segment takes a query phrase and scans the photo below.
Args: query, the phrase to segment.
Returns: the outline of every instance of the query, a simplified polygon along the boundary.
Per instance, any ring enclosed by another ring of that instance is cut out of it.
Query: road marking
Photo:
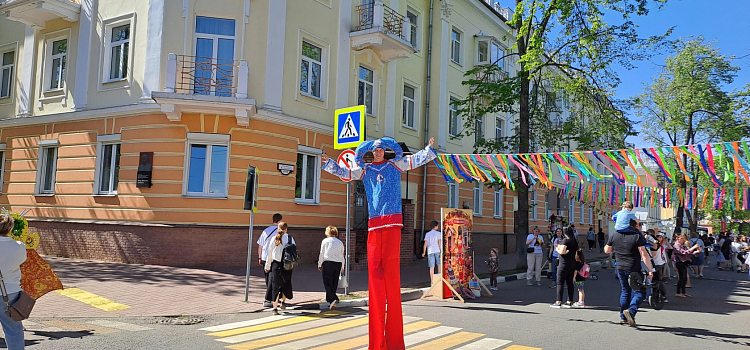
[[[263,324],[260,324],[248,327],[217,332],[206,334],[210,336],[224,337],[253,332],[275,328],[290,325],[296,324],[313,320],[346,314],[348,313],[346,312],[335,310],[316,314],[312,314],[274,321]]]
[[[329,325],[334,324],[342,320],[341,318],[335,317],[331,317],[297,324],[293,325],[249,333],[241,334],[224,338],[215,339],[221,342],[233,344],[245,342],[271,337],[278,336],[282,334],[292,333]],[[367,316],[363,314],[358,315],[349,315],[347,319],[356,319]]]
[[[66,296],[105,311],[114,311],[131,308],[129,306],[115,302],[111,300],[77,288],[67,288],[62,290],[55,290],[56,293]]]
[[[85,322],[88,324],[96,325],[106,327],[127,331],[141,331],[150,330],[153,328],[145,327],[133,324],[121,322],[101,319],[102,320],[96,320]]]
[[[245,327],[261,324],[268,323],[270,322],[297,316],[292,314],[284,314],[282,315],[278,315],[270,316],[252,320],[236,322],[209,327],[198,329],[202,331],[216,332],[228,330],[236,328]]]
[[[405,346],[410,346],[426,341],[430,340],[456,332],[461,330],[461,328],[445,326],[441,326],[430,329],[414,334],[404,337]]]
[[[532,347],[517,345],[513,345],[503,349],[506,350],[542,350],[542,348]]]
[[[445,337],[438,339],[410,348],[410,350],[443,350],[451,348],[468,342],[480,337],[484,336],[484,334],[475,333],[462,331],[458,333]]]
[[[512,342],[507,340],[488,338],[484,338],[479,340],[463,346],[454,350],[493,350],[501,347]]]
[[[339,332],[301,340],[294,342],[286,343],[264,349],[265,350],[287,350],[308,349],[311,347],[334,342],[362,334],[366,335],[334,344],[330,344],[323,347],[325,348],[341,350],[350,349],[368,344],[368,337],[369,325],[365,325],[350,329],[346,332]],[[416,317],[411,317],[407,316],[402,318],[405,325],[404,332],[407,333],[407,327],[413,322],[419,321],[422,318]],[[358,340],[360,340],[354,344],[347,346],[342,346],[341,343],[347,343]]]
[[[84,332],[89,331],[94,334],[108,334],[115,333],[119,332],[119,330],[107,327],[79,323],[59,320],[54,321],[45,321],[44,323],[48,325],[65,329],[75,332]]]
[[[363,317],[326,326],[274,337],[254,341],[245,343],[229,346],[226,348],[237,350],[248,350],[260,348],[298,340],[335,332],[367,324],[369,319],[363,316]]]
[[[369,340],[369,334],[364,336],[358,337],[330,344],[309,350],[347,350],[369,345],[368,344]],[[409,324],[405,324],[404,329],[404,335],[440,325],[438,322],[424,321],[421,321]],[[405,322],[408,317],[404,317]]]

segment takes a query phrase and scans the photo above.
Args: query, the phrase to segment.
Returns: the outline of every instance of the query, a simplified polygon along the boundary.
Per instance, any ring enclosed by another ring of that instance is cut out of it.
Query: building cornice
[[[277,112],[264,108],[258,108],[257,113],[251,118],[254,119],[261,120],[267,122],[276,123],[304,129],[317,132],[329,134],[333,135],[333,127],[330,125],[323,124]]]
[[[89,109],[81,111],[75,111],[45,115],[24,117],[19,117],[0,119],[0,127],[15,127],[31,125],[36,125],[52,123],[69,122],[98,119],[106,117],[116,117],[142,114],[150,112],[161,113],[160,108],[156,103],[146,103],[142,104],[136,104],[96,109]]]

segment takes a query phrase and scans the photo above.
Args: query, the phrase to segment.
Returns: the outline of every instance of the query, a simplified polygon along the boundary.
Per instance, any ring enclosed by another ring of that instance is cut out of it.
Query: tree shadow
[[[57,340],[69,338],[74,338],[81,339],[84,337],[94,335],[92,331],[88,330],[70,331],[35,331],[25,331],[33,333],[33,335],[46,338],[47,339],[24,339],[25,346],[30,346],[35,345],[52,340]],[[0,338],[0,348],[8,348],[4,338]]]
[[[683,327],[670,327],[650,325],[643,324],[639,324],[637,330],[644,332],[666,332],[674,335],[683,337],[701,339],[720,342],[746,346],[750,346],[750,335],[744,334],[720,333],[706,329]]]

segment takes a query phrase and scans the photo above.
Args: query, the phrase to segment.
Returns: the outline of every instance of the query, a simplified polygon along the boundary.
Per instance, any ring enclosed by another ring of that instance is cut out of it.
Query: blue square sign
[[[335,110],[334,130],[334,149],[344,149],[357,147],[360,143],[364,141],[364,126],[365,106],[356,106]]]

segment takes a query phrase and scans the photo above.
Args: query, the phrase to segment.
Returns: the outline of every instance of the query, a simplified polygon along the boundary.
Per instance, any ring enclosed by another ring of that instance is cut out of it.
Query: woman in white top
[[[659,231],[656,235],[658,242],[657,250],[651,252],[652,254],[654,268],[653,279],[660,291],[664,297],[664,301],[667,302],[666,295],[666,282],[669,277],[668,264],[669,258],[668,260],[667,250],[671,248],[665,234]]]
[[[269,287],[272,290],[270,294],[273,299],[273,310],[274,314],[279,314],[277,309],[279,300],[281,298],[281,310],[286,308],[285,300],[293,298],[292,285],[291,281],[292,275],[292,270],[284,270],[283,255],[284,248],[290,241],[294,244],[294,240],[287,233],[288,225],[282,221],[278,223],[278,229],[275,236],[269,243],[268,258],[265,265],[265,272],[269,274]]]
[[[540,234],[540,230],[535,226],[531,234],[528,235],[526,240],[527,248],[527,285],[532,286],[532,278],[536,278],[537,285],[541,286],[541,273],[543,262],[543,258],[544,248],[543,250],[544,240]]]
[[[326,293],[326,300],[329,304],[329,309],[334,310],[339,302],[336,292],[338,285],[339,276],[343,271],[344,251],[345,251],[343,243],[338,238],[338,231],[336,227],[332,226],[328,226],[325,232],[326,238],[322,240],[318,261],[318,268],[322,273],[323,282]]]
[[[559,254],[556,250],[559,244],[561,244],[563,240],[562,235],[563,237],[563,232],[562,228],[556,228],[554,237],[552,239],[552,245],[549,256],[550,260],[550,264],[552,269],[552,283],[550,288],[557,288],[557,269],[558,265],[557,260],[559,260]]]
[[[2,274],[6,292],[8,296],[8,303],[11,304],[17,301],[21,288],[20,283],[21,275],[20,266],[26,259],[26,246],[21,242],[14,241],[9,235],[14,227],[14,219],[8,214],[4,213],[0,215],[0,273]],[[5,343],[9,350],[20,350],[24,349],[24,332],[22,322],[14,320],[5,313],[7,306],[5,301],[0,301],[0,322],[4,333]]]

